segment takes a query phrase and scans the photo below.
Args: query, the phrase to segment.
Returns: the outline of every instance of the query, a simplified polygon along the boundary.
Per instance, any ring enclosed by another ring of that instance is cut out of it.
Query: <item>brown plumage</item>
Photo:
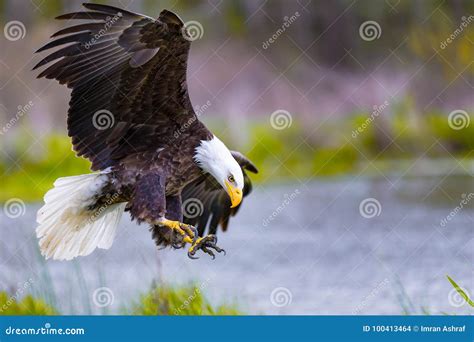
[[[84,4],[86,11],[61,15],[56,19],[83,20],[87,22],[63,29],[51,36],[56,39],[40,48],[37,52],[58,48],[38,63],[33,69],[48,66],[37,76],[56,80],[72,89],[68,115],[68,132],[77,155],[90,159],[93,171],[103,171],[99,190],[93,194],[93,201],[87,204],[87,210],[91,212],[104,205],[126,203],[126,208],[137,221],[150,223],[157,244],[182,246],[185,241],[177,241],[173,229],[162,223],[164,219],[184,222],[197,227],[200,236],[204,235],[207,228],[214,235],[219,224],[226,230],[230,216],[236,215],[239,206],[230,209],[232,192],[240,193],[234,175],[229,175],[231,193],[227,194],[221,179],[217,181],[196,160],[196,150],[204,142],[211,142],[217,156],[222,148],[213,135],[198,119],[192,107],[187,90],[186,75],[190,38],[182,20],[174,13],[164,9],[156,19],[110,6],[95,4]],[[232,152],[233,157],[239,164],[244,178],[243,197],[251,191],[251,181],[244,171],[258,172],[255,166],[239,152]],[[183,217],[182,203],[192,198],[203,204],[202,214],[194,217]],[[45,245],[45,255],[61,258],[51,245],[46,233],[38,233]],[[62,246],[74,255],[72,245]],[[47,207],[41,214],[48,213]],[[82,243],[89,241],[84,237]]]

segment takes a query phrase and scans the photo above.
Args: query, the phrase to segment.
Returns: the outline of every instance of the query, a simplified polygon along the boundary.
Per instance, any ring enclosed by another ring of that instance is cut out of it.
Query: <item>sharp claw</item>
[[[199,239],[199,242],[195,242],[192,246],[188,252],[188,256],[192,259],[197,259],[197,257],[194,257],[195,252],[200,249],[207,254],[211,255],[212,259],[215,259],[215,255],[213,251],[213,250],[219,253],[223,252],[225,256],[226,254],[225,250],[221,248],[216,245],[217,241],[217,237],[215,235],[211,234],[209,235]]]
[[[205,246],[203,246],[202,249],[204,252],[210,255],[211,255],[211,256],[214,261],[215,257],[215,254]]]
[[[193,226],[194,230],[193,244],[195,244],[199,236],[198,233],[197,229],[194,227]]]
[[[188,257],[191,259],[196,260],[194,259],[199,259],[199,257],[195,257],[194,254],[188,251]]]
[[[215,245],[208,245],[205,247],[212,248],[217,252],[220,253],[222,253],[223,251],[224,255],[226,255],[226,251],[223,249]]]

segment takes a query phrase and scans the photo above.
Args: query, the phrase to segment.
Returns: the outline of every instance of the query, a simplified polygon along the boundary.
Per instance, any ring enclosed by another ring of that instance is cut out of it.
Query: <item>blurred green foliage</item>
[[[342,175],[356,172],[370,162],[417,158],[421,156],[432,159],[451,157],[462,159],[474,158],[474,125],[472,124],[458,130],[451,128],[445,113],[434,113],[424,116],[412,116],[402,107],[394,114],[368,122],[368,114],[355,114],[352,119],[328,123],[320,127],[315,131],[308,131],[296,122],[288,128],[281,130],[274,130],[268,122],[249,125],[248,142],[241,147],[229,142],[232,147],[245,153],[259,167],[260,173],[251,177],[257,182],[278,182],[284,180]],[[17,144],[18,151],[12,154],[19,156],[15,164],[0,162],[3,183],[0,192],[0,202],[15,197],[27,201],[36,201],[41,199],[57,178],[90,172],[89,162],[74,155],[69,138],[57,135],[50,135],[44,142],[46,153],[42,155],[21,155],[21,151],[26,151],[24,143]],[[356,131],[363,126],[362,131]]]
[[[474,151],[474,125],[472,124],[465,128],[458,130],[453,130],[449,125],[445,117],[441,115],[435,115],[428,117],[428,128],[432,131],[434,136],[436,137],[446,146],[447,150],[455,154],[462,154]]]
[[[90,162],[81,158],[77,158],[71,148],[71,144],[68,137],[57,135],[50,135],[44,142],[46,153],[40,156],[36,155],[21,155],[22,151],[26,151],[25,142],[18,143],[16,147],[15,156],[19,156],[19,164],[7,164],[7,162],[0,163],[0,171],[2,175],[2,186],[0,192],[0,201],[15,197],[20,198],[25,201],[33,201],[41,199],[47,190],[51,188],[55,180],[60,177],[76,175],[90,172],[89,168]]]
[[[306,178],[341,174],[354,170],[357,159],[357,152],[355,148],[344,142],[335,146],[316,143],[310,140],[301,127],[295,125],[283,130],[275,130],[265,123],[253,126],[249,135],[253,139],[241,150],[256,164],[260,171],[258,175],[251,176],[258,181],[272,181],[295,178]]]
[[[447,18],[445,13],[439,11],[433,14],[433,18],[428,25],[417,26],[413,26],[410,33],[408,43],[414,54],[424,60],[430,58],[436,50],[435,58],[440,66],[440,70],[442,74],[447,81],[452,82],[460,76],[456,69],[459,68],[464,71],[474,74],[474,66],[472,63],[472,57],[474,53],[474,44],[471,43],[474,39],[474,29],[472,11],[460,12],[458,16],[453,14],[452,19]]]
[[[252,178],[258,181],[276,181],[295,177],[301,179],[316,177],[333,176],[356,172],[371,162],[418,158],[422,156],[433,159],[451,157],[462,159],[474,158],[474,124],[455,131],[450,127],[446,116],[442,113],[434,113],[424,116],[411,116],[401,111],[381,121],[377,119],[369,123],[367,114],[356,114],[349,120],[323,125],[314,132],[305,132],[305,128],[295,125],[283,130],[273,130],[268,123],[254,125],[249,135],[253,139],[242,149],[262,172]]]
[[[221,305],[214,308],[203,295],[201,287],[195,286],[187,286],[174,288],[169,286],[162,286],[160,285],[148,293],[141,296],[139,303],[133,306],[130,314],[137,315],[236,315],[241,314],[235,306],[229,305]]]
[[[0,315],[56,315],[57,311],[53,308],[45,303],[43,300],[34,298],[30,295],[25,296],[23,299],[19,300],[12,296],[11,296],[6,292],[2,291],[0,294]]]
[[[194,286],[173,287],[164,285],[160,286],[141,296],[139,302],[133,305],[131,310],[125,310],[125,314],[142,315],[236,315],[243,314],[233,305],[222,305],[213,307],[204,296],[200,287]],[[0,315],[55,315],[59,314],[57,310],[44,302],[43,300],[28,295],[19,300],[5,292],[0,292]]]

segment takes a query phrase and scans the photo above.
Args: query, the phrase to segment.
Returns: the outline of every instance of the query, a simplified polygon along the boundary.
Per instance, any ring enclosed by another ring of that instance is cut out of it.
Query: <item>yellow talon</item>
[[[189,252],[192,253],[193,253],[195,248],[198,246],[199,246],[200,242],[205,238],[203,237],[198,238],[193,244],[192,242],[192,246],[189,248]]]
[[[189,225],[181,223],[182,222],[165,219],[163,219],[159,221],[160,226],[161,225],[167,227],[176,232],[182,236],[183,236],[183,241],[188,243],[193,244],[194,234],[192,230]]]
[[[188,236],[186,236],[183,238],[183,242],[184,241],[188,243],[193,244],[193,240]]]
[[[223,252],[225,253],[225,250],[221,248],[216,245],[218,239],[212,234],[206,236],[198,238],[191,246],[188,251],[188,257],[192,259],[198,259],[194,255],[199,249],[208,254],[214,259],[215,255],[213,251],[220,253]]]

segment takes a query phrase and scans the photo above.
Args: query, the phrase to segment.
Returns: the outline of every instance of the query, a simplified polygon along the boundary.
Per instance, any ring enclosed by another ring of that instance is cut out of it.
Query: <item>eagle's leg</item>
[[[197,250],[201,249],[204,252],[212,256],[213,260],[215,257],[215,255],[212,249],[219,253],[224,252],[225,255],[225,250],[217,246],[217,238],[214,234],[210,234],[208,235],[203,237],[199,237],[192,245],[189,249],[188,252],[188,257],[192,259],[196,259],[198,258],[194,256]]]
[[[185,243],[193,244],[196,240],[198,235],[197,234],[197,230],[192,226],[178,221],[170,220],[165,218],[161,218],[157,223],[161,226],[163,226],[168,228],[179,235],[182,240],[178,243],[174,243],[174,247],[178,248],[183,247]]]
[[[205,237],[200,237],[196,228],[192,225],[183,223],[182,202],[181,196],[166,196],[166,222],[170,226],[175,226],[169,228],[176,232],[175,236],[172,240],[172,244],[174,248],[183,248],[188,243],[192,244],[188,252],[188,256],[193,259],[197,259],[194,255],[199,249],[215,258],[215,253],[210,249],[213,249],[219,253],[225,251],[217,246],[216,247],[217,239],[214,235],[209,235]]]
[[[183,219],[181,199],[180,195],[175,196],[166,196],[166,220],[175,222],[170,225],[178,226],[178,230],[168,227],[172,230],[171,239],[171,243],[174,248],[179,249],[184,247],[187,242],[192,243],[197,239],[198,235],[197,229],[190,225],[182,223]],[[192,242],[188,242],[191,238]],[[185,233],[183,236],[183,232]]]
[[[212,234],[202,237],[198,237],[198,232],[194,226],[177,221],[176,221],[163,218],[158,221],[159,226],[160,225],[168,228],[178,235],[179,239],[173,242],[172,244],[174,248],[183,248],[186,243],[192,244],[188,251],[188,256],[192,259],[198,259],[194,255],[199,249],[215,258],[213,250],[219,253],[224,252],[225,254],[225,250],[217,246],[217,237]]]

